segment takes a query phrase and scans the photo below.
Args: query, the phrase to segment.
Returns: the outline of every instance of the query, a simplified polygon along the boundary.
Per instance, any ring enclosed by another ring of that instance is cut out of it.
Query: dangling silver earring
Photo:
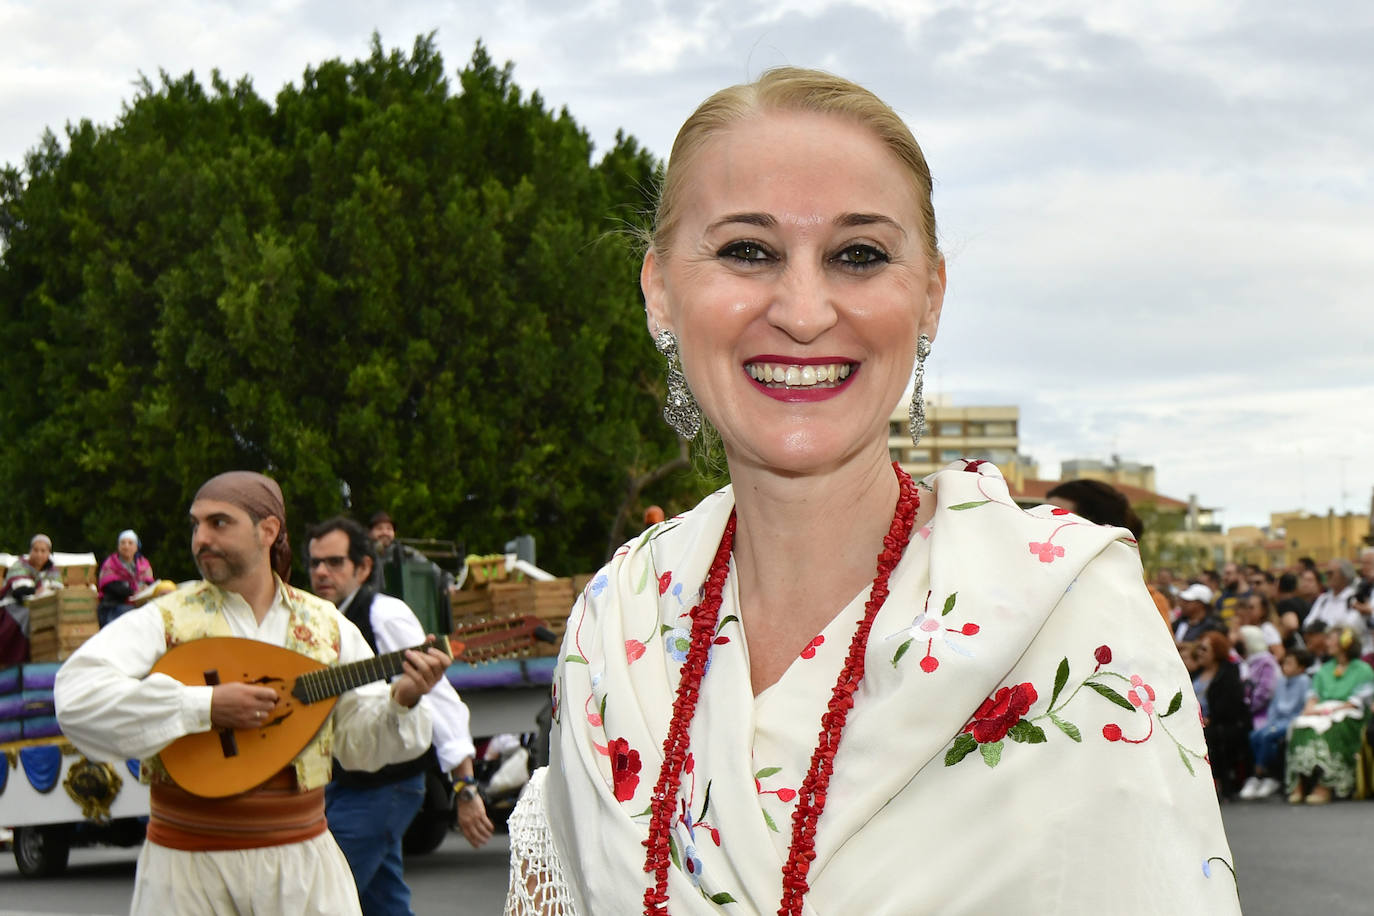
[[[663,415],[669,426],[682,438],[690,441],[695,438],[701,424],[701,415],[699,407],[689,388],[681,366],[677,339],[671,330],[665,329],[659,332],[655,339],[655,346],[667,360],[667,395]]]
[[[923,391],[923,381],[925,361],[931,350],[931,344],[929,336],[923,333],[918,336],[916,351],[916,359],[915,378],[912,397],[909,410],[909,432],[914,445],[918,445],[926,431],[925,406]]]

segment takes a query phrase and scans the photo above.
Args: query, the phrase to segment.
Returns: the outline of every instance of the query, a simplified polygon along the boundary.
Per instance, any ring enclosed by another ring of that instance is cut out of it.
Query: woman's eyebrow
[[[835,219],[834,223],[837,227],[852,228],[873,225],[884,225],[892,227],[906,237],[907,233],[902,225],[888,216],[876,213],[851,212],[842,214]],[[726,215],[710,224],[707,228],[708,233],[726,225],[740,224],[769,229],[777,227],[777,219],[770,214],[762,212],[740,212]]]
[[[846,213],[840,215],[835,221],[836,226],[850,228],[878,224],[889,226],[900,232],[905,237],[907,233],[905,229],[896,221],[882,214],[870,213]]]
[[[770,214],[759,212],[741,212],[726,215],[712,223],[706,228],[709,232],[726,225],[738,223],[763,228],[774,228],[777,224],[776,219]]]

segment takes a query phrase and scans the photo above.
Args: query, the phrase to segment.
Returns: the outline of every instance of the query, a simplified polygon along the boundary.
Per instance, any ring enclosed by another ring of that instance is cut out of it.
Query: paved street
[[[51,879],[25,879],[18,874],[8,849],[0,862],[0,916],[121,916],[127,912],[138,849],[76,849],[71,852],[71,863],[63,877]],[[453,833],[436,852],[407,860],[407,873],[413,892],[413,907],[418,916],[437,914],[456,916],[500,913],[505,894],[509,849],[504,833],[482,850],[474,852],[459,835]]]
[[[1374,849],[1369,838],[1374,829],[1374,802],[1336,804],[1320,809],[1292,808],[1278,800],[1225,807],[1225,820],[1238,867],[1242,900],[1246,916],[1279,916],[1308,912],[1331,916],[1366,916],[1374,911],[1374,872],[1369,863]],[[126,911],[133,874],[135,850],[74,850],[68,873],[60,879],[26,880],[18,875],[7,852],[0,863],[0,916],[118,916]],[[419,916],[488,916],[500,913],[506,881],[508,846],[504,834],[482,851],[473,851],[455,834],[436,853],[408,860],[407,870],[415,896],[414,909]],[[1119,916],[1132,912],[1124,904]]]

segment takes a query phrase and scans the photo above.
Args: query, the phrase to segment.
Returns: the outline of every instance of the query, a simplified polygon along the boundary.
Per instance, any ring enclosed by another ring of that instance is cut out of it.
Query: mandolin
[[[151,671],[168,675],[187,685],[213,685],[235,681],[273,688],[279,694],[276,705],[262,726],[246,729],[219,729],[183,736],[164,748],[159,755],[164,768],[177,785],[196,796],[215,798],[238,794],[258,786],[287,766],[318,732],[342,692],[402,673],[404,650],[332,667],[302,654],[261,641],[235,637],[209,637],[178,644],[161,657]],[[432,646],[449,653],[448,637],[438,636]],[[427,645],[412,647],[419,652]]]
[[[183,736],[160,751],[160,759],[169,776],[181,788],[199,797],[222,798],[257,787],[287,766],[316,735],[343,692],[379,680],[388,680],[403,671],[403,650],[343,665],[329,666],[291,650],[252,639],[233,637],[208,637],[179,644],[163,655],[151,669],[188,685],[213,685],[235,681],[271,687],[278,692],[277,704],[263,725],[247,729],[219,729]],[[476,662],[527,651],[534,639],[552,637],[535,616],[482,619],[455,628],[453,641],[437,635],[433,646],[461,661]]]

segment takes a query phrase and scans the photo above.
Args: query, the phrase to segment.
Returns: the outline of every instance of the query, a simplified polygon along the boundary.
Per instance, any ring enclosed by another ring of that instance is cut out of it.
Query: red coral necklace
[[[807,873],[815,857],[814,834],[826,801],[826,794],[847,715],[864,674],[864,658],[872,623],[888,595],[888,582],[909,541],[920,499],[912,479],[894,462],[900,492],[889,533],[885,537],[863,617],[854,634],[845,663],[833,689],[827,712],[822,715],[819,739],[797,797],[792,819],[792,840],[782,874],[783,893],[778,916],[796,916],[802,912],[802,901],[809,888]],[[736,529],[736,518],[732,511],[705,582],[703,600],[693,608],[690,646],[683,666],[664,747],[664,761],[652,797],[644,872],[655,874],[655,884],[644,891],[644,916],[667,916],[667,893],[671,824],[689,746],[689,728],[694,715],[709,649],[715,632]]]

